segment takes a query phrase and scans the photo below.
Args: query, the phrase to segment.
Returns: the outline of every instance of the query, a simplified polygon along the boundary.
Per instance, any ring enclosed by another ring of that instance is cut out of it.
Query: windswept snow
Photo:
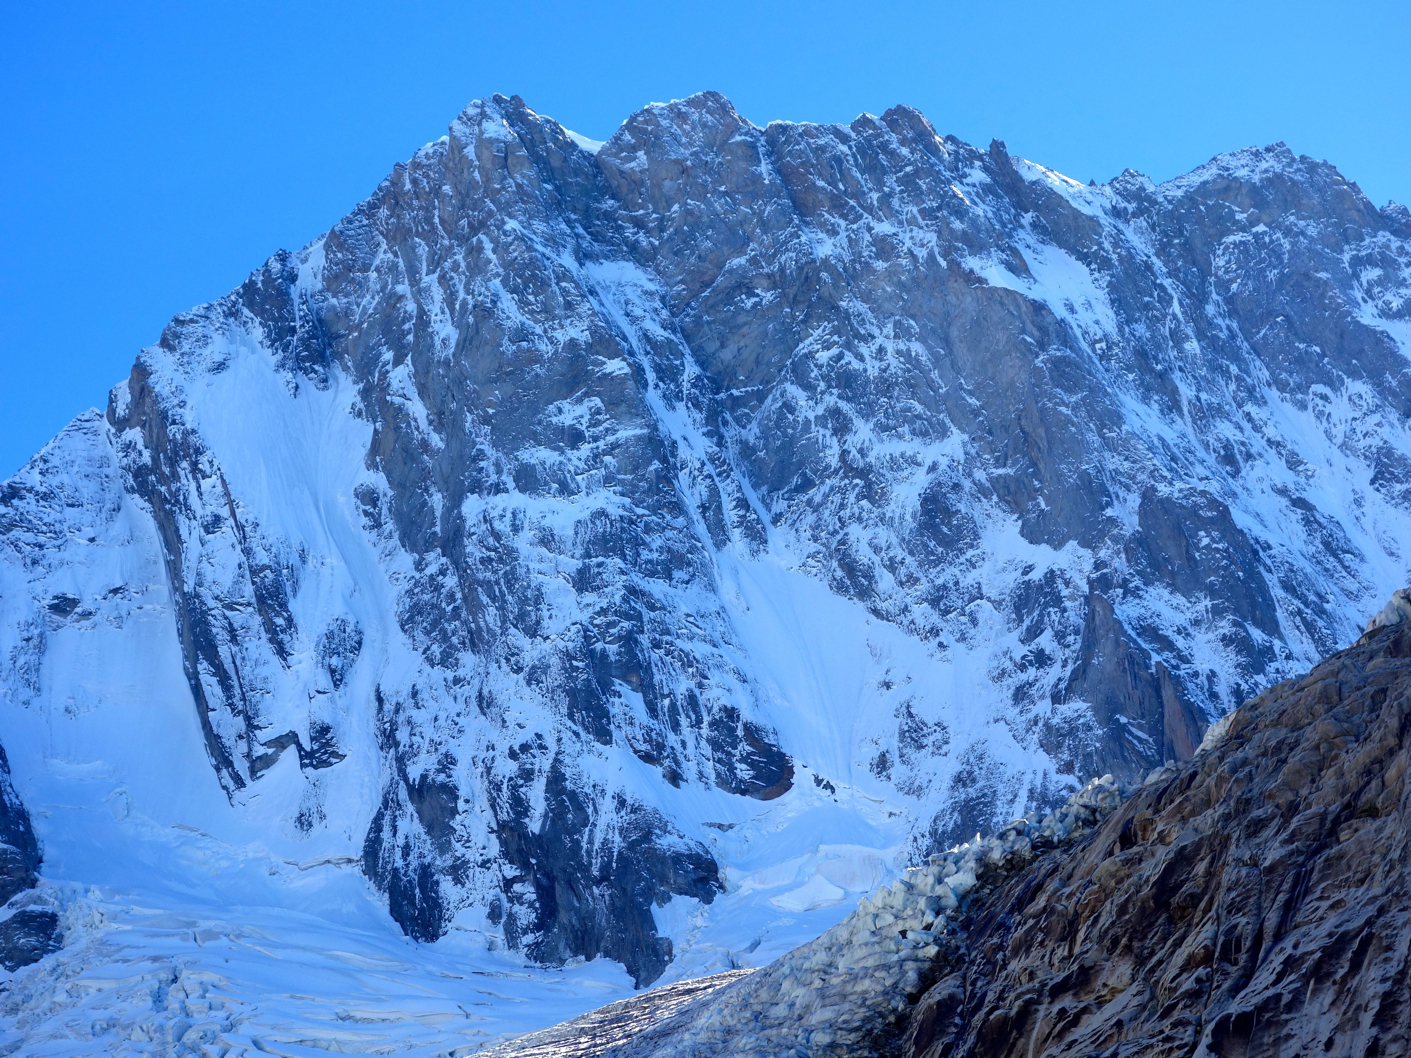
[[[565,129],[567,136],[577,145],[590,153],[596,154],[602,147],[606,141],[594,140],[571,130]]]

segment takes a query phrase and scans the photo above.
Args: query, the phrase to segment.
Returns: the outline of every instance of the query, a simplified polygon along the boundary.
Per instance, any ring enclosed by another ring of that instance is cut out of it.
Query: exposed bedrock
[[[1400,621],[1375,627],[1358,644],[1327,659],[1303,678],[1278,685],[1237,710],[1207,752],[1140,789],[1099,831],[1066,854],[1049,856],[979,904],[970,916],[964,961],[920,998],[902,1053],[918,1058],[1098,1054],[1152,1057],[1196,1055],[1391,1055],[1411,1052],[1411,995],[1406,986],[1411,945],[1411,807],[1405,773],[1411,760],[1411,626]]]
[[[10,970],[32,963],[57,948],[60,940],[58,915],[45,906],[27,906],[28,893],[36,887],[42,856],[29,814],[12,785],[9,761],[0,746],[0,917],[0,965]]]

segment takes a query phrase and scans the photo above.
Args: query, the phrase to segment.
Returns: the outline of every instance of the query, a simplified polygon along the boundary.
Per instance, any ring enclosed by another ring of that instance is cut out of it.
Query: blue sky
[[[721,90],[752,120],[842,121],[904,101],[923,110],[939,130],[982,145],[999,136],[1011,150],[1083,180],[1107,180],[1128,166],[1164,180],[1225,150],[1284,139],[1295,151],[1330,159],[1377,203],[1411,200],[1411,3],[1082,3],[693,3],[401,2],[379,3],[4,4],[0,14],[0,477],[15,470],[74,414],[97,405],[174,312],[224,294],[276,249],[303,246],[369,193],[393,164],[438,135],[468,100],[500,90],[588,136],[603,139],[636,107],[710,88]]]

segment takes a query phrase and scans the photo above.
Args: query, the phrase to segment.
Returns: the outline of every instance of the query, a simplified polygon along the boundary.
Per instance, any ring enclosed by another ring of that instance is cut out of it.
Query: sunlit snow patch
[[[564,131],[573,142],[588,152],[596,154],[602,147],[606,141],[600,141],[594,140],[575,132],[571,130],[565,129]]]

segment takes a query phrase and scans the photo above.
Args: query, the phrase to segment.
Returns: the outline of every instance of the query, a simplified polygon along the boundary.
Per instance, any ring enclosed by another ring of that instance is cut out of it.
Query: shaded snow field
[[[361,871],[355,846],[312,854],[309,841],[282,841],[260,822],[280,802],[282,769],[288,795],[301,780],[294,760],[281,761],[247,801],[230,806],[208,765],[190,701],[172,684],[167,694],[124,705],[103,702],[83,711],[30,709],[25,718],[49,729],[52,757],[16,761],[46,852],[44,885],[18,902],[48,903],[62,913],[64,950],[5,978],[0,1005],[0,1053],[71,1055],[156,1051],[182,1044],[211,1054],[472,1053],[486,1044],[561,1021],[633,993],[629,976],[606,959],[556,970],[529,966],[468,920],[435,945],[419,944],[404,936]],[[660,984],[729,968],[761,966],[841,921],[862,895],[901,873],[905,811],[836,783],[834,796],[801,773],[792,792],[715,831],[729,891],[709,906],[679,898],[656,912],[659,930],[673,938],[679,955]],[[157,798],[161,788],[182,791],[177,798]]]

